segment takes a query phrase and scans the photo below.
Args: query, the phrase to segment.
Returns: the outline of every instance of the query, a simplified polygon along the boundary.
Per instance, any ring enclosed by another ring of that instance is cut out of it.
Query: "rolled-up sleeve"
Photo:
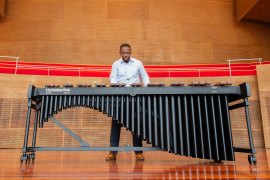
[[[139,72],[144,85],[144,86],[148,86],[146,85],[150,83],[149,77],[142,63],[140,63]]]
[[[117,63],[113,63],[111,72],[110,77],[110,83],[117,83]]]

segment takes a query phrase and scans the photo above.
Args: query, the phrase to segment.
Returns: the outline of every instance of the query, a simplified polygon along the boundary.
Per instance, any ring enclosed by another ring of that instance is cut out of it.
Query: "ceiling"
[[[243,19],[249,19],[261,21],[270,23],[270,0],[236,0],[237,18],[239,21]]]

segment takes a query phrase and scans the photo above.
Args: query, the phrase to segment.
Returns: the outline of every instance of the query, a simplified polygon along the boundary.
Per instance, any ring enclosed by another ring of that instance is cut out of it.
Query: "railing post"
[[[18,65],[19,57],[16,57],[16,63],[15,70],[15,74],[17,74]]]
[[[232,75],[231,66],[231,62],[232,61],[228,60],[229,64],[229,68],[230,78]]]

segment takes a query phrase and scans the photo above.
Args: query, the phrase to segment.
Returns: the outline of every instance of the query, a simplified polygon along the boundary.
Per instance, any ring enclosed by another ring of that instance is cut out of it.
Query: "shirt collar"
[[[131,56],[129,62],[134,62],[134,60]],[[121,63],[125,63],[122,58],[121,59]]]

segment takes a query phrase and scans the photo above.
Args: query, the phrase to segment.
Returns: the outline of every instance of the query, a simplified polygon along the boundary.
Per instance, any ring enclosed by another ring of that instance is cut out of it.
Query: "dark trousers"
[[[119,121],[113,120],[112,121],[111,128],[110,143],[111,147],[118,147],[119,145],[120,135],[121,129],[121,125],[117,122]],[[138,138],[134,133],[133,136],[133,147],[142,147],[142,140],[139,136]],[[138,153],[142,153],[142,151],[135,151],[136,155]],[[110,151],[112,152],[116,154],[117,154],[117,151]]]

